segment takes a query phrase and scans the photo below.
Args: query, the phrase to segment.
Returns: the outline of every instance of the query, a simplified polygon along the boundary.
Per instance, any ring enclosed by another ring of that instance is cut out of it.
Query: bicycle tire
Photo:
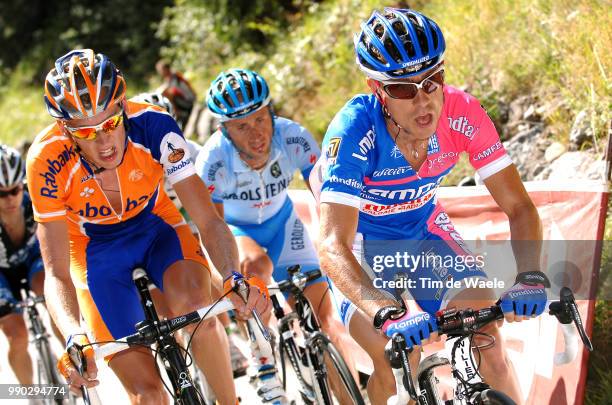
[[[366,405],[358,386],[349,370],[349,369],[344,360],[335,346],[327,336],[321,333],[317,334],[313,340],[313,347],[317,347],[324,352],[326,352],[332,364],[340,378],[345,390],[352,399],[354,405]],[[325,358],[325,353],[323,353],[323,354]]]
[[[42,338],[36,342],[38,373],[38,384],[48,384],[54,386],[60,385],[60,381],[58,376],[55,372],[56,363],[49,346],[48,339]],[[64,404],[64,400],[60,399],[45,399],[44,403],[51,403],[60,405]]]
[[[479,394],[474,401],[474,405],[516,405],[516,403],[508,396],[502,392],[496,390],[490,389],[486,389]]]

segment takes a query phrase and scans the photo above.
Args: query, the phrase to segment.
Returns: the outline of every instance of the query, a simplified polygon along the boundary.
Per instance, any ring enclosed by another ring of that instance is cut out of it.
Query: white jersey
[[[272,140],[270,158],[263,169],[255,170],[244,163],[233,143],[218,131],[204,145],[196,160],[196,171],[208,186],[214,203],[223,203],[225,218],[229,224],[237,225],[260,224],[274,216],[283,206],[287,200],[287,189],[296,169],[300,170],[304,179],[308,179],[311,170],[320,155],[320,148],[310,133],[300,125],[288,119],[276,117],[274,123],[274,133]]]

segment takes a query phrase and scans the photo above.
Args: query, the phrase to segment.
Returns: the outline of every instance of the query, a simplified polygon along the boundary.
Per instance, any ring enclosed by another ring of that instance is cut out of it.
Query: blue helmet
[[[356,55],[356,61],[360,69],[365,72],[367,76],[377,80],[385,80],[405,78],[420,74],[431,69],[443,60],[445,45],[444,36],[436,23],[421,13],[408,9],[384,8],[384,15],[375,10],[366,22],[361,24],[361,32],[355,35],[354,40]]]
[[[264,78],[255,72],[247,69],[230,69],[230,70],[222,72],[213,80],[207,93],[207,105],[211,112],[219,118],[221,122],[244,117],[249,115],[270,103],[270,95],[269,88]]]

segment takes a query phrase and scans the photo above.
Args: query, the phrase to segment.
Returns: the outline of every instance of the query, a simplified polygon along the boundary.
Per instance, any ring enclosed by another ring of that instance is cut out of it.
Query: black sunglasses
[[[23,186],[21,185],[19,185],[9,190],[3,191],[5,190],[0,190],[0,198],[6,198],[9,196],[16,196],[23,190]]]

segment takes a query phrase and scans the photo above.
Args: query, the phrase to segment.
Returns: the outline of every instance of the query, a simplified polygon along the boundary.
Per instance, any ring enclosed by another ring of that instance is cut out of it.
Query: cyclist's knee
[[[321,329],[327,334],[331,337],[337,336],[346,333],[345,329],[342,324],[334,315],[333,311],[329,308],[319,308],[317,315],[321,325]]]
[[[168,395],[160,384],[151,383],[149,384],[146,383],[134,388],[132,392],[129,392],[130,399],[132,404],[136,405],[155,404],[169,404]]]
[[[385,400],[392,395],[394,395],[396,390],[395,380],[390,368],[376,368],[375,364],[375,369],[368,380],[367,389],[370,396],[374,397],[373,401],[379,402]]]
[[[28,333],[24,323],[16,320],[15,322],[10,322],[10,325],[7,321],[6,327],[2,327],[5,334],[10,348],[13,349],[27,349],[29,339],[28,338]]]
[[[244,274],[251,275],[255,275],[265,280],[271,279],[272,274],[273,266],[272,262],[268,256],[264,254],[260,255],[250,256],[243,259],[241,263],[241,267]]]

